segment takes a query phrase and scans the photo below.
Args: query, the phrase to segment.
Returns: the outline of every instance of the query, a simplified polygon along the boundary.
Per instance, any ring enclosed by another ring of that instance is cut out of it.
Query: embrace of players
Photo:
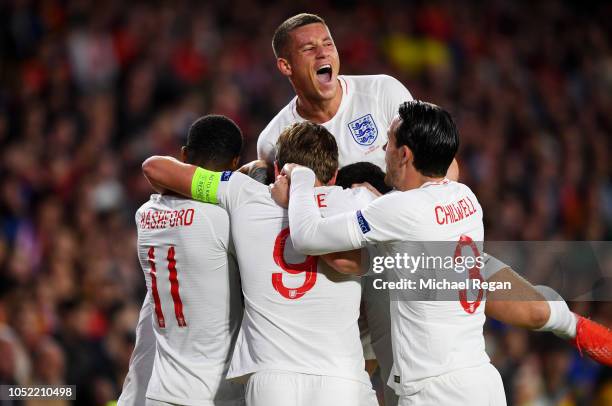
[[[459,135],[451,116],[439,106],[414,100],[402,84],[388,76],[339,76],[339,58],[327,26],[317,15],[301,14],[286,20],[277,30],[272,41],[279,71],[289,79],[297,95],[268,125],[258,140],[258,155],[275,173],[276,183],[268,187],[237,170],[243,137],[238,127],[224,116],[204,116],[192,124],[179,161],[169,157],[152,156],[142,165],[145,175],[157,193],[137,211],[138,254],[148,289],[137,329],[137,341],[118,405],[305,406],[449,405],[453,404],[502,405],[506,403],[500,375],[488,360],[482,330],[486,315],[516,326],[555,333],[565,338],[602,363],[612,364],[610,330],[572,313],[563,300],[547,287],[533,287],[497,259],[490,256],[478,277],[491,281],[510,281],[528,300],[513,302],[483,298],[480,306],[465,307],[465,300],[391,300],[382,293],[373,294],[367,274],[370,256],[420,252],[425,241],[458,241],[482,250],[484,230],[479,200],[466,185],[454,181]],[[366,370],[358,320],[363,295],[373,349],[386,384],[383,399],[377,399]],[[475,213],[455,222],[436,223],[435,207],[469,198]],[[384,195],[370,185],[344,189],[335,185],[337,178],[351,179],[346,186],[367,181],[380,169],[385,170],[385,183],[395,190]],[[351,171],[355,162],[371,162],[375,170]],[[390,269],[384,273],[391,280],[405,277],[403,269]]]

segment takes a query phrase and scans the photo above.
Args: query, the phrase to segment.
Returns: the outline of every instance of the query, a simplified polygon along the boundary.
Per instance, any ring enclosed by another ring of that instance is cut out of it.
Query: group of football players
[[[486,354],[482,327],[487,316],[521,327],[552,332],[571,341],[602,363],[612,363],[612,339],[608,329],[571,312],[564,301],[549,288],[531,286],[502,262],[481,252],[484,233],[481,208],[472,190],[457,181],[458,131],[449,113],[435,105],[414,100],[402,83],[387,75],[363,76],[339,76],[339,57],[328,27],[319,16],[301,13],[283,22],[274,33],[272,44],[280,73],[289,79],[297,95],[262,131],[258,143],[258,161],[239,167],[243,139],[240,129],[227,117],[211,115],[200,118],[191,127],[180,160],[156,155],[143,162],[143,172],[157,193],[136,212],[139,258],[148,288],[137,328],[137,341],[118,405],[290,406],[367,405],[436,405],[457,404],[502,405],[506,403],[501,378]],[[444,241],[486,257],[484,269],[473,268],[467,278],[509,282],[522,293],[520,301],[495,300],[495,296],[459,294],[456,300],[420,300],[413,298],[390,300],[389,293],[375,288],[374,280],[411,278],[405,269],[391,269],[379,275],[369,271],[371,257],[421,252],[427,241]],[[381,400],[376,397],[365,365],[375,359],[385,386]],[[440,221],[436,208],[455,204],[460,211],[467,200],[472,206],[453,221]],[[272,186],[256,180],[274,179]],[[381,186],[381,175],[392,192]]]

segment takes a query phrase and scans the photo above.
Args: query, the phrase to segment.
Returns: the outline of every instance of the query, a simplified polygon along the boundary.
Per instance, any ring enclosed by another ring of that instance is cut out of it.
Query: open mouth
[[[323,65],[316,70],[316,74],[317,78],[320,83],[325,84],[330,83],[332,79],[332,68],[330,64],[326,64],[328,65]]]

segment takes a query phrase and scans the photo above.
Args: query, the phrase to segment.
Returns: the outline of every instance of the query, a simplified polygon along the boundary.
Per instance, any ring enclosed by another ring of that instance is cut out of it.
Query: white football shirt
[[[230,212],[232,232],[239,264],[245,304],[244,316],[227,378],[241,378],[258,371],[277,370],[317,375],[333,376],[359,381],[369,385],[369,379],[364,369],[364,360],[357,322],[359,314],[361,288],[358,278],[342,275],[330,269],[319,258],[301,255],[293,249],[288,226],[287,212],[272,200],[268,187],[240,173],[224,172],[218,182],[217,197],[219,205]],[[328,215],[352,210],[375,198],[367,189],[345,190],[339,187],[321,187],[315,189],[313,201],[317,200],[320,211]]]
[[[153,311],[152,301],[150,296],[150,292],[147,292],[139,315],[139,319],[136,328],[136,339],[133,351],[129,361],[128,373],[126,375],[120,396],[117,402],[117,406],[137,406],[144,405],[146,401],[146,391],[150,379],[154,361],[156,348],[156,340],[153,331],[152,317]]]
[[[389,75],[359,75],[351,76],[339,75],[338,79],[342,89],[343,95],[338,111],[331,120],[322,124],[335,137],[339,152],[339,167],[362,161],[371,162],[386,171],[385,154],[382,148],[387,142],[387,131],[393,119],[398,113],[400,104],[413,99],[410,93],[402,83]],[[371,289],[364,289],[364,299],[372,345],[380,366],[383,378],[388,378],[391,367],[391,344],[389,330],[390,326],[388,300],[383,292],[373,293]],[[270,165],[275,159],[275,144],[282,131],[291,124],[304,121],[297,111],[297,95],[276,115],[259,136],[257,147],[258,159],[265,159]],[[389,393],[385,393],[385,399],[389,404],[393,401]],[[368,282],[369,277],[365,277],[364,283]]]
[[[292,175],[289,214],[294,244],[302,253],[319,254],[359,248],[366,244],[376,244],[378,254],[394,257],[398,254],[419,255],[426,247],[425,242],[443,241],[458,242],[461,238],[473,241],[481,253],[484,234],[481,208],[476,197],[468,187],[459,183],[446,180],[436,183],[426,183],[420,188],[408,191],[390,193],[376,200],[361,210],[322,219],[312,201],[314,173],[306,168],[297,168]],[[426,301],[397,299],[391,301],[391,318],[394,359],[394,366],[389,382],[398,395],[408,395],[419,390],[419,381],[455,370],[480,365],[488,362],[482,331],[485,319],[483,299],[478,305],[465,310],[462,301]],[[407,269],[392,268],[391,272],[395,279],[410,278],[411,274]]]
[[[339,168],[357,162],[367,161],[377,165],[384,171],[385,167],[384,152],[382,148],[387,143],[387,132],[392,120],[398,113],[400,104],[413,99],[410,92],[397,80],[390,76],[382,75],[345,76],[341,74],[338,78],[343,92],[343,96],[338,111],[330,121],[322,124],[336,139],[339,152]],[[275,159],[275,147],[277,139],[285,128],[293,123],[305,121],[297,112],[297,96],[278,113],[261,133],[257,144],[258,158],[265,160],[271,164]]]
[[[212,404],[212,401],[236,400],[243,397],[243,387],[225,380],[233,346],[241,321],[242,309],[240,297],[239,277],[234,260],[231,254],[229,217],[224,210],[216,206],[174,196],[162,195],[152,195],[151,199],[136,212],[139,261],[144,272],[152,309],[153,329],[156,340],[156,354],[146,396],[154,400],[187,405]]]

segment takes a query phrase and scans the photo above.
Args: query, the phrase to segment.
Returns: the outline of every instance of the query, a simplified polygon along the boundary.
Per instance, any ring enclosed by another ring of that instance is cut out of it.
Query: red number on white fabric
[[[480,287],[475,301],[468,301],[467,296],[467,289],[460,290],[459,295],[460,303],[463,309],[469,314],[473,314],[481,304],[484,292]],[[480,257],[480,253],[474,241],[469,236],[462,235],[459,240],[455,249],[454,258],[455,259],[461,255],[462,248],[468,246],[472,251],[474,257]],[[478,264],[468,270],[468,279],[477,279],[483,281]]]
[[[282,272],[272,274],[272,283],[274,288],[284,297],[288,299],[298,299],[314,287],[317,277],[317,267],[318,257],[314,256],[307,256],[304,262],[293,264],[287,263],[284,258],[284,250],[287,238],[290,236],[290,230],[287,228],[281,231],[276,238],[273,253],[273,258],[276,264],[284,271],[290,274],[296,274],[305,273],[304,283],[300,286],[296,288],[289,288],[284,285],[282,279]]]
[[[170,290],[174,305],[175,315],[179,327],[185,327],[187,326],[183,312],[183,305],[180,296],[177,270],[176,266],[175,251],[175,247],[169,247],[167,254],[168,268],[169,274]],[[154,247],[150,247],[148,251],[148,259],[150,267],[151,285],[156,317],[160,328],[165,328],[166,324],[161,306],[161,302],[158,291],[157,284],[157,271],[155,263],[155,252]]]

